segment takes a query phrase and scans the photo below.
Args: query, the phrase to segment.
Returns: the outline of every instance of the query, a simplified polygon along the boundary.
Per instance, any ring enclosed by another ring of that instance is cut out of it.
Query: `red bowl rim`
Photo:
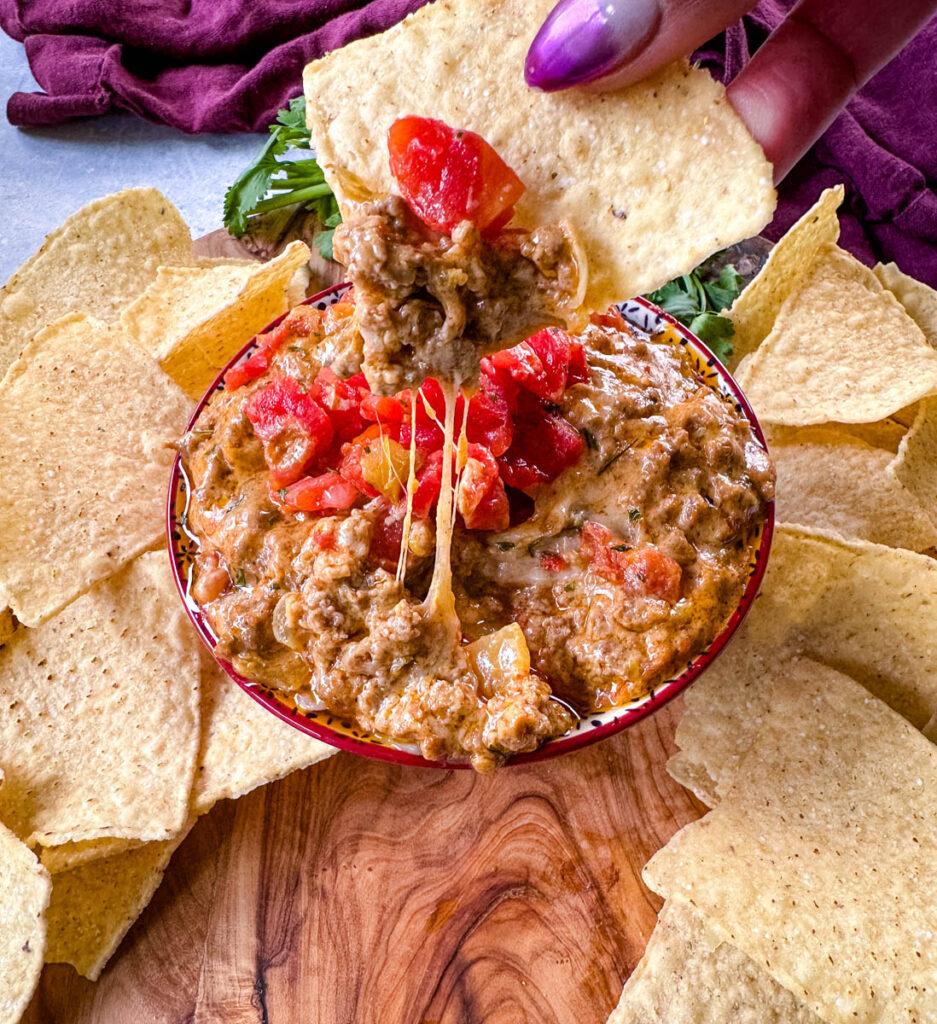
[[[721,653],[750,610],[765,574],[773,537],[775,521],[775,503],[767,503],[761,542],[754,555],[755,566],[735,611],[712,643],[688,665],[680,675],[666,682],[635,707],[623,707],[621,714],[609,721],[558,737],[532,752],[507,758],[505,767],[540,762],[572,752],[625,730],[657,711],[681,693],[705,671]],[[166,527],[170,561],[177,590],[193,627],[222,670],[250,697],[281,720],[309,736],[339,749],[390,763],[450,770],[471,768],[468,762],[428,759],[404,749],[359,740],[314,721],[287,707],[257,685],[239,674],[227,660],[214,655],[213,638],[198,607],[188,595],[175,558],[173,536],[176,525],[176,495],[183,476],[181,455],[177,455],[172,466],[166,505]],[[757,439],[767,451],[765,438],[757,417],[735,379],[705,344],[672,316],[641,296],[631,300],[666,322],[692,345],[720,375],[750,424]],[[190,430],[227,372],[254,344],[256,336],[243,346],[218,374],[196,406],[185,427]],[[319,302],[350,287],[340,282],[304,300],[303,305]],[[286,311],[270,323],[260,334],[275,328],[288,315]]]

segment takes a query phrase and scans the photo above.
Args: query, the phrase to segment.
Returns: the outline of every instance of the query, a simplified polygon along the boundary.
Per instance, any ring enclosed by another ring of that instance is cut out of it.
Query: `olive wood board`
[[[641,867],[674,833],[706,810],[664,772],[679,711],[676,701],[617,736],[558,759],[481,776],[473,772],[396,766],[342,753],[234,802],[225,800],[203,818],[177,850],[162,884],[97,983],[88,982],[67,965],[47,965],[25,1021],[29,1024],[124,1024],[131,1021],[216,1024],[604,1024],[653,929],[660,902],[641,882]]]
[[[472,772],[396,766],[344,753],[234,801],[223,801],[199,822],[176,852],[161,885],[96,984],[84,980],[68,965],[46,965],[24,1024],[576,1024],[604,1024],[653,929],[660,901],[641,881],[642,866],[678,829],[706,812],[703,806],[664,772],[683,702],[679,699],[617,736],[557,759],[480,776]],[[282,238],[245,248],[220,231],[199,241],[203,255],[272,255]],[[322,288],[335,281],[335,268],[320,264]],[[296,225],[276,225],[295,237]]]

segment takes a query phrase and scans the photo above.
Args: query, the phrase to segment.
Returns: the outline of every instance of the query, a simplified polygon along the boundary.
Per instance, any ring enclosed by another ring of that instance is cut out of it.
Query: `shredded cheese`
[[[410,404],[410,411],[411,431],[409,451],[409,467],[406,485],[406,509],[402,531],[401,545],[396,574],[396,581],[401,584],[405,579],[412,519],[413,500],[417,488],[416,475],[416,392],[411,389]]]

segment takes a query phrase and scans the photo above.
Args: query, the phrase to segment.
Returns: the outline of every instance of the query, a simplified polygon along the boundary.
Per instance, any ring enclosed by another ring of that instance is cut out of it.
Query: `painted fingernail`
[[[525,78],[529,86],[545,91],[552,91],[593,81],[607,74],[633,57],[655,32],[660,20],[660,10],[657,0],[560,0],[540,29],[529,49],[525,69]]]

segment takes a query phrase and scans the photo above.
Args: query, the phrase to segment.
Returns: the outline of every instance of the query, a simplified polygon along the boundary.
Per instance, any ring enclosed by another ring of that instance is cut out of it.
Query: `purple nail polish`
[[[628,60],[644,45],[655,30],[660,20],[660,9],[656,0],[560,0],[538,32],[528,52],[524,77],[530,86],[545,91],[554,91],[574,85],[590,82],[607,74]]]

